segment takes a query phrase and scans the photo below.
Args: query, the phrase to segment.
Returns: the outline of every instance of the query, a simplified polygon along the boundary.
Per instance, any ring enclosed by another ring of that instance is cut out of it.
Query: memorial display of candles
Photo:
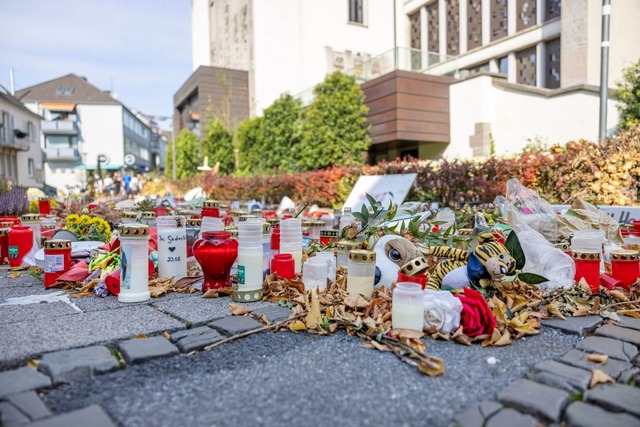
[[[349,255],[350,251],[357,249],[360,246],[358,242],[346,240],[337,242],[337,263],[338,267],[347,267],[348,265]]]
[[[186,276],[187,272],[187,246],[186,219],[181,216],[158,217],[157,222],[158,250],[158,273],[160,277],[167,278],[172,278],[176,281]]]
[[[202,268],[204,279],[201,292],[205,293],[211,289],[219,289],[231,287],[231,281],[230,276],[232,268],[238,256],[238,244],[236,240],[232,238],[231,233],[227,231],[206,231],[202,233],[202,237],[196,241],[193,247],[194,256]]]
[[[339,226],[339,230],[345,229],[343,228],[349,226],[354,222],[355,218],[352,213],[352,208],[350,207],[344,207],[342,216],[340,217]]]
[[[600,284],[600,268],[601,252],[596,250],[574,250],[571,251],[576,266],[575,281],[577,282],[584,278],[593,292],[598,292]]]
[[[203,216],[201,222],[201,233],[209,231],[224,231],[225,229],[223,221],[221,218],[208,216]]]
[[[55,284],[61,273],[67,270],[71,267],[71,254],[72,248],[71,241],[58,239],[44,241],[44,286],[47,288]]]
[[[197,219],[191,218],[186,220],[186,234],[187,238],[186,242],[187,250],[187,258],[193,256],[193,246],[199,236],[201,232],[202,219]]]
[[[398,282],[393,292],[392,309],[392,329],[407,329],[419,331],[423,331],[424,319],[424,313],[423,292],[422,287],[418,284],[410,282]]]
[[[40,248],[42,243],[41,240],[41,226],[40,219],[38,214],[24,214],[21,218],[22,225],[27,226],[33,231],[33,235],[37,247]]]
[[[295,270],[296,274],[300,274],[302,270],[302,251],[303,247],[302,224],[302,220],[295,218],[288,219],[285,219],[280,222],[280,244],[279,253],[288,253],[292,255],[295,263]]]
[[[229,215],[232,217],[234,225],[237,227],[240,221],[240,216],[244,215],[246,213],[242,210],[235,209],[237,210],[233,210],[229,211]]]
[[[340,234],[339,230],[329,229],[320,230],[320,248],[324,248],[338,242]]]
[[[119,227],[119,236],[121,248],[120,267],[120,291],[117,298],[121,302],[140,302],[150,299],[150,293],[148,288],[149,272],[148,246],[149,240],[149,229],[147,225],[137,224],[124,224]]]
[[[51,214],[51,206],[50,199],[47,197],[40,197],[38,200],[39,214],[44,215]]]
[[[262,235],[263,257],[263,280],[270,272],[271,250],[271,228],[269,224],[265,222],[260,222],[262,225]]]
[[[35,243],[33,230],[29,227],[25,225],[15,225],[10,230],[8,234],[8,251],[9,265],[12,267],[19,267],[27,254],[33,250]]]
[[[287,279],[293,279],[295,276],[295,263],[293,257],[289,254],[276,254],[273,258],[271,262],[271,272],[276,274],[281,277]]]
[[[148,227],[156,226],[156,213],[152,211],[148,212],[142,212],[141,215],[141,223],[150,226]]]
[[[323,227],[324,227],[324,223],[323,221],[313,220],[315,221],[310,221],[309,226],[309,238],[313,241],[319,241],[320,237],[320,233]]]
[[[320,290],[326,289],[328,276],[329,276],[329,265],[325,259],[316,256],[310,258],[304,263],[302,271],[302,280],[306,291],[312,288]]]
[[[238,254],[237,265],[238,287],[233,289],[232,297],[233,301],[246,302],[258,301],[262,298],[263,266],[262,223],[257,221],[244,221],[239,223],[238,228]]]
[[[121,219],[121,223],[124,224],[133,224],[137,223],[138,219],[138,214],[137,212],[129,211],[125,211],[127,212],[122,212]]]
[[[370,300],[374,289],[376,252],[367,250],[352,250],[349,254],[348,270],[347,275],[347,292],[353,296],[361,295]]]
[[[611,262],[611,275],[622,282],[623,287],[627,288],[636,282],[640,277],[640,261],[639,252],[631,250],[613,250],[610,252]]]

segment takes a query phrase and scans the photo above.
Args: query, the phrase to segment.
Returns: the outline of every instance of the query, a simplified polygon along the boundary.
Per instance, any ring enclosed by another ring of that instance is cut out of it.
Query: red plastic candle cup
[[[38,202],[39,206],[39,213],[43,215],[50,214],[51,212],[51,206],[49,198],[43,197],[38,199],[40,200]]]
[[[592,292],[595,293],[599,291],[600,281],[600,258],[601,254],[599,251],[587,250],[573,250],[572,254],[576,267],[575,280],[579,281],[584,277]]]
[[[112,295],[118,296],[120,291],[120,268],[116,268],[112,273],[105,277],[104,281],[107,288]]]
[[[203,270],[204,281],[202,287],[202,292],[204,293],[211,289],[217,289],[231,287],[230,272],[233,265],[238,256],[238,242],[232,238],[231,233],[223,231],[206,231],[199,240],[194,243],[193,250],[193,254]]]
[[[606,289],[611,290],[616,287],[624,287],[623,283],[619,280],[612,276],[606,273],[604,273],[601,277],[601,286],[605,287]]]
[[[10,228],[0,228],[0,265],[4,263],[6,258],[7,260],[8,258],[8,234],[10,230]]]
[[[628,288],[637,281],[640,276],[640,255],[638,251],[632,250],[613,250],[611,253],[611,275],[622,282],[624,288]]]
[[[71,254],[72,248],[71,241],[58,239],[44,241],[44,283],[45,289],[55,284],[58,278],[62,273],[71,268]]]
[[[320,230],[320,247],[323,248],[328,246],[332,244],[332,243],[336,244],[338,242],[340,233],[339,230],[328,229]]]
[[[201,212],[201,216],[204,217],[212,217],[219,218],[220,216],[219,206],[219,202],[214,200],[205,200],[207,201],[203,202],[203,207]]]
[[[631,222],[633,229],[634,230],[638,233],[640,233],[640,220],[632,220]]]
[[[270,247],[271,251],[278,251],[279,253],[280,247],[280,229],[275,227],[272,231],[270,239]]]
[[[9,263],[11,267],[18,267],[21,265],[24,258],[34,246],[34,240],[33,231],[30,227],[18,225],[13,227],[8,234],[8,246],[9,244],[8,253]]]
[[[5,223],[9,222],[12,224],[9,226],[20,225],[21,225],[21,221],[18,217],[14,216],[0,216],[0,223]]]
[[[271,272],[276,273],[281,277],[288,279],[293,279],[295,275],[295,262],[291,254],[276,254],[271,263]]]
[[[418,284],[424,289],[428,280],[428,276],[423,274],[419,274],[414,276],[410,276],[406,275],[399,270],[397,278],[396,283],[404,283],[409,282]]]

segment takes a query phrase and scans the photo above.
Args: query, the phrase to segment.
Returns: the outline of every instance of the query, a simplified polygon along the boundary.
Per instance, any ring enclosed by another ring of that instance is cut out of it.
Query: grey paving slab
[[[60,289],[51,288],[47,289],[43,287],[45,286],[40,282],[39,286],[35,284],[34,285],[6,286],[7,280],[5,279],[0,279],[0,304],[4,303],[7,299],[11,298],[22,297],[30,295],[39,294],[39,295],[44,294],[59,292]]]
[[[640,418],[640,388],[621,384],[602,384],[586,392],[583,400],[594,403],[604,408],[610,409],[617,412],[622,411],[633,415]]]
[[[263,326],[262,324],[253,318],[248,316],[229,316],[210,323],[209,326],[215,329],[222,334],[226,336],[230,336],[257,329]]]
[[[51,416],[51,412],[44,404],[38,395],[33,390],[12,395],[6,396],[6,401],[8,402],[20,410],[20,411],[28,416],[29,420],[35,420]]]
[[[38,389],[51,386],[51,379],[45,375],[30,367],[26,366],[17,369],[1,372],[0,373],[0,398],[10,395],[26,391]]]
[[[505,408],[490,418],[485,427],[503,427],[507,426],[512,427],[538,427],[539,424],[537,419],[530,415],[523,414],[511,408]]]
[[[527,375],[528,378],[537,382],[545,384],[554,387],[562,389],[571,393],[576,393],[588,389],[592,375],[591,371],[571,366],[555,361],[548,360],[538,363]]]
[[[605,325],[595,330],[595,335],[613,338],[627,342],[628,342],[637,346],[640,346],[640,330],[636,330],[613,325]]]
[[[21,275],[13,279],[8,277],[10,273],[6,270],[0,270],[0,288],[21,287],[39,287],[44,289],[43,281],[36,278],[30,275],[25,272],[21,272]]]
[[[162,336],[155,336],[155,337],[131,339],[119,343],[118,348],[128,364],[135,363],[140,363],[153,358],[170,356],[178,354],[178,348],[165,338]]]
[[[183,323],[160,312],[149,306],[132,306],[116,310],[91,312],[57,318],[56,321],[42,320],[6,325],[0,325],[0,337],[3,337],[3,350],[0,354],[0,369],[15,366],[22,360],[39,356],[43,353],[72,348],[107,343],[128,338],[140,334],[152,335],[168,330],[176,330],[186,328]]]
[[[177,332],[171,336],[181,352],[186,353],[196,350],[200,350],[209,345],[224,339],[224,336],[220,335],[220,333],[206,326],[204,326]]]
[[[483,427],[486,421],[493,415],[500,410],[503,406],[497,402],[491,401],[484,401],[474,405],[454,417],[454,422],[458,424],[461,427]]]
[[[262,316],[266,317],[269,323],[274,323],[282,321],[287,319],[291,314],[291,310],[285,307],[277,305],[273,305],[262,308],[256,309],[251,313],[253,316],[258,318]]]
[[[7,325],[22,322],[45,321],[54,321],[54,319],[64,316],[75,315],[81,314],[69,305],[63,302],[58,301],[53,303],[43,303],[23,305],[16,305],[0,306],[0,325]]]
[[[616,323],[617,326],[638,330],[640,330],[640,319],[627,316],[620,316],[620,322]]]
[[[152,305],[172,315],[189,322],[196,326],[204,324],[213,320],[225,317],[231,315],[229,304],[234,302],[228,297],[214,298],[204,298],[194,295],[190,298],[171,299],[165,300],[160,299],[153,301]],[[235,303],[253,309],[257,309],[275,305],[273,303],[260,301],[253,303]]]
[[[31,419],[29,418],[21,411],[9,402],[0,402],[0,424],[4,427],[14,427],[23,425],[31,422]]]
[[[611,338],[596,336],[590,336],[581,341],[577,344],[576,348],[590,353],[605,354],[613,358],[625,361],[632,361],[634,357],[638,354],[638,349],[635,345]]]
[[[586,316],[584,317],[568,317],[564,320],[558,318],[542,321],[542,325],[560,330],[567,333],[583,336],[588,332],[595,330],[595,328],[603,323],[603,319],[599,316]]]
[[[640,420],[628,414],[611,412],[605,410],[596,406],[582,402],[574,402],[566,409],[565,416],[568,427],[601,427],[605,426],[628,427],[638,427],[640,424]]]
[[[119,362],[107,347],[103,346],[91,346],[89,347],[61,351],[45,354],[42,358],[38,368],[42,372],[50,376],[54,384],[67,383],[76,380],[80,380],[89,378],[95,373],[104,373],[119,369]]]
[[[58,415],[31,423],[24,427],[70,427],[74,426],[109,427],[117,427],[102,408],[97,405],[92,405],[85,408]]]
[[[569,394],[565,391],[524,379],[520,379],[512,383],[500,391],[497,396],[499,401],[508,406],[512,406],[521,411],[539,416],[551,421],[559,422],[562,416],[562,412],[571,400]]]
[[[598,369],[606,373],[615,379],[618,379],[622,373],[632,367],[630,363],[610,358],[603,364],[598,363],[587,360],[587,357],[591,354],[575,349],[558,358],[558,361],[577,367],[589,370]]]

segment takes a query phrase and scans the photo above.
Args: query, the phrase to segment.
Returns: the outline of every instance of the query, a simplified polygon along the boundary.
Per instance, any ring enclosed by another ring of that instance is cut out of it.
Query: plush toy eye
[[[393,261],[397,261],[401,259],[401,255],[399,251],[395,249],[391,249],[389,252],[388,257]]]

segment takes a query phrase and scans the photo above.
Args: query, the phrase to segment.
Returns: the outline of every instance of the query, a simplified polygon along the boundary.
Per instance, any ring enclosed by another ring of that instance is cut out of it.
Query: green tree
[[[315,99],[306,111],[302,140],[298,151],[299,157],[299,165],[301,170],[311,170],[323,168],[333,165],[339,165],[352,164],[359,165],[363,164],[366,152],[370,145],[366,116],[368,109],[364,104],[364,94],[355,80],[355,76],[349,76],[335,71],[314,88]]]
[[[264,110],[261,136],[263,140],[262,144],[264,148],[264,171],[276,170],[290,172],[297,171],[299,167],[299,152],[304,120],[304,112],[301,100],[288,94],[283,94],[270,106]]]
[[[640,60],[623,71],[623,79],[617,82],[618,109],[620,113],[619,122],[620,129],[629,129],[636,125],[640,124]]]
[[[178,179],[192,176],[198,173],[197,167],[199,164],[199,141],[196,135],[188,129],[184,129],[175,137],[176,155],[176,177]],[[165,165],[165,176],[172,177],[173,166],[172,157],[172,144],[170,143],[166,154]]]
[[[219,162],[219,173],[224,174],[230,174],[234,171],[235,167],[233,137],[218,118],[214,118],[208,122],[202,141],[201,160],[207,155],[209,163],[212,166]]]
[[[263,154],[264,148],[264,139],[262,136],[262,127],[263,117],[258,117],[245,120],[237,127],[236,134],[239,152],[239,170],[243,175],[252,174],[258,171],[262,171],[264,167],[264,158]]]

